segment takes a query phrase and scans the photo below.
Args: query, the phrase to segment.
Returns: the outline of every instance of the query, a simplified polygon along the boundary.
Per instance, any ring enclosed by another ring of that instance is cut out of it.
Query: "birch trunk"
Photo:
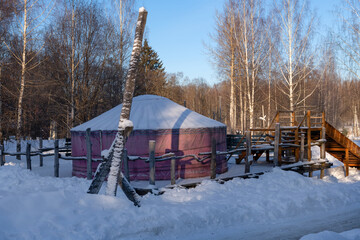
[[[72,5],[72,9],[71,28],[71,71],[70,75],[71,81],[71,126],[72,129],[75,125],[75,79],[75,4],[73,0]]]
[[[115,196],[116,194],[120,173],[121,160],[123,154],[123,150],[126,140],[132,129],[132,124],[129,120],[131,108],[134,89],[135,85],[135,81],[142,43],[143,35],[145,27],[147,15],[147,11],[143,8],[139,8],[139,14],[135,32],[135,37],[134,44],[131,56],[129,70],[127,76],[127,80],[125,88],[122,111],[121,112],[118,129],[114,144],[114,151],[107,183],[106,194],[109,195]],[[137,198],[135,196],[135,200],[139,202]]]
[[[26,62],[26,56],[27,36],[27,29],[28,25],[27,20],[27,0],[24,0],[24,9],[23,31],[23,47],[22,51],[21,68],[21,72],[20,87],[18,103],[17,116],[17,126],[16,131],[17,145],[17,149],[21,148],[20,147],[20,143],[22,124],[22,117],[23,111],[22,106],[24,93],[25,85]]]

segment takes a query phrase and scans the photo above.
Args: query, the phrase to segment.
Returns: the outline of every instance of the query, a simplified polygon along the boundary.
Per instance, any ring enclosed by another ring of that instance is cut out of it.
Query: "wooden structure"
[[[345,164],[348,173],[348,167],[355,167],[360,168],[360,147],[327,122],[325,118],[325,113],[312,113],[309,111],[303,116],[296,116],[294,112],[286,111],[278,111],[270,125],[266,128],[260,128],[250,129],[254,136],[260,136],[252,139],[251,153],[256,161],[264,152],[267,152],[267,160],[269,160],[269,151],[274,151],[274,164],[279,166],[285,163],[292,163],[306,160],[311,162],[311,146],[315,145],[319,145],[321,149],[321,159],[325,159],[325,152],[327,152]],[[245,140],[245,135],[241,138],[238,137],[236,145],[233,149],[240,149]],[[240,153],[238,162],[245,158],[246,153]]]

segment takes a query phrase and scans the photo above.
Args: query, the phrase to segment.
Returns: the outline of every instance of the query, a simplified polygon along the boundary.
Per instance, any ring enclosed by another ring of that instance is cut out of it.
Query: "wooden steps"
[[[360,147],[344,135],[330,124],[327,122],[325,122],[326,134],[326,139],[327,141],[325,145],[325,151],[327,152],[340,161],[346,163],[346,150],[347,148],[349,153],[348,164],[351,167],[355,167],[360,168]],[[320,131],[316,130],[312,130],[312,139],[320,139]]]

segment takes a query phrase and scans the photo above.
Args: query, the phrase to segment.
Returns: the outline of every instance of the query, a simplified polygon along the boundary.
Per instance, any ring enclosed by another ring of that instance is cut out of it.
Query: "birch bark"
[[[114,196],[116,195],[117,187],[119,181],[121,161],[123,153],[123,149],[127,139],[133,127],[131,121],[129,120],[131,108],[136,76],[137,68],[139,60],[142,43],[143,35],[145,27],[147,15],[147,11],[143,7],[139,9],[139,14],[135,32],[135,38],[132,52],[130,62],[129,70],[127,76],[127,78],[124,95],[122,111],[121,111],[118,129],[114,144],[113,156],[110,169],[106,191],[106,194]],[[135,200],[138,201],[138,200],[135,196]]]

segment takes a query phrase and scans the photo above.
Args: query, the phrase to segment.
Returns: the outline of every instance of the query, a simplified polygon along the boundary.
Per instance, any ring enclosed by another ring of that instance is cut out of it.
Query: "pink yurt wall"
[[[162,155],[169,152],[172,152],[179,156],[189,154],[197,154],[201,152],[209,152],[211,149],[211,139],[215,137],[217,145],[217,151],[226,151],[226,125],[201,115],[186,108],[166,98],[153,95],[143,95],[134,98],[131,111],[130,118],[134,125],[134,128],[125,146],[129,156],[141,156],[148,157],[149,153],[149,140],[156,140],[155,156]],[[101,151],[109,149],[115,137],[120,116],[122,105],[118,106],[87,122],[76,127],[71,130],[72,142],[72,156],[86,156],[86,151],[85,132],[87,128],[91,129],[92,154],[93,158],[101,158]],[[190,178],[201,177],[210,175],[210,164],[208,160],[201,164],[192,158],[186,158],[177,161],[176,168],[176,176],[182,178]],[[130,180],[147,180],[149,177],[149,163],[146,163],[142,160],[129,161]],[[170,179],[170,161],[156,162],[156,172],[155,176],[157,180],[161,180]],[[86,177],[86,161],[81,160],[73,161],[73,176]],[[227,171],[227,163],[225,157],[217,157],[217,173],[222,173]],[[93,173],[100,162],[92,162]]]

